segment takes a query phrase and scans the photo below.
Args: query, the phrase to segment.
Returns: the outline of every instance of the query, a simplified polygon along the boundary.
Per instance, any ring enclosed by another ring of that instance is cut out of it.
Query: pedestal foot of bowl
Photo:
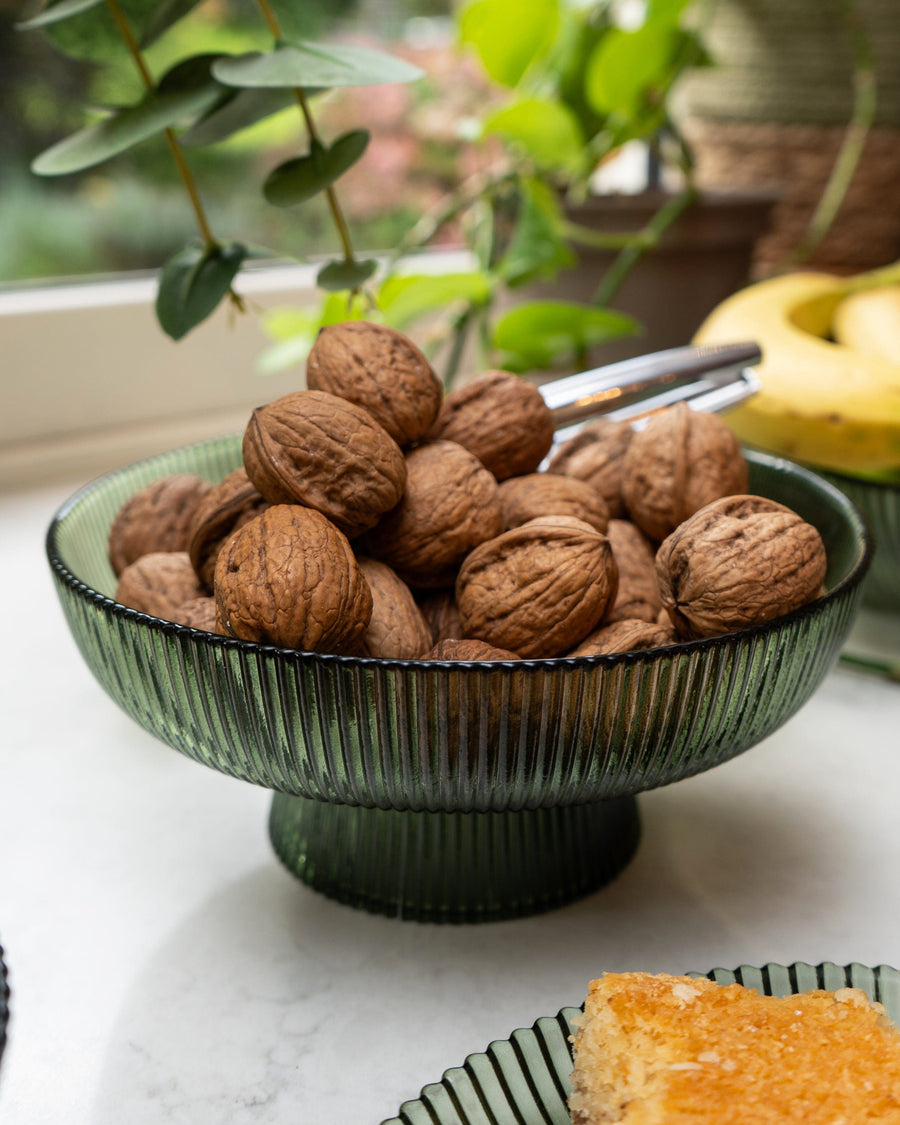
[[[553,909],[604,886],[628,864],[637,849],[641,826],[633,796],[579,806],[504,812],[416,812],[372,809],[333,804],[276,793],[271,806],[269,829],[273,848],[284,865],[306,885],[342,903],[393,917],[424,922],[468,923],[521,917]]]

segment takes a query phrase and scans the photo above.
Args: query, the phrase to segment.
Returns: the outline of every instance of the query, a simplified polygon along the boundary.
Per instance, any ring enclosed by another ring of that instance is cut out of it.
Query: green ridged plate
[[[469,1055],[462,1065],[446,1070],[440,1080],[424,1087],[417,1099],[404,1103],[396,1116],[384,1121],[384,1125],[571,1125],[566,1102],[570,1089],[572,1021],[582,1009],[568,1006],[555,1016],[538,1019],[530,1028],[518,1029],[508,1039],[492,1042],[485,1052]],[[768,995],[783,996],[820,988],[834,990],[845,987],[861,988],[871,999],[883,1003],[890,1018],[900,1025],[900,972],[890,966],[866,967],[857,963],[841,966],[827,961],[816,965],[799,962],[786,966],[771,962],[759,968],[743,966],[733,970],[718,969],[689,975],[706,976],[722,984],[739,983]]]

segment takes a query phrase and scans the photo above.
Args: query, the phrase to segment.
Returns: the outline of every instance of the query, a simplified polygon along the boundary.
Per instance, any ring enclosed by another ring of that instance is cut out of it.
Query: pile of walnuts
[[[241,639],[306,651],[405,659],[479,660],[595,655],[641,649],[724,633],[785,614],[820,595],[825,575],[825,550],[817,530],[776,501],[747,494],[747,466],[733,433],[720,418],[678,406],[659,412],[641,429],[603,419],[590,423],[552,452],[555,424],[537,388],[508,372],[490,371],[446,395],[425,356],[405,335],[382,325],[355,320],[322,329],[307,362],[307,388],[254,409],[242,439],[243,465],[215,484],[188,473],[165,476],[133,495],[119,511],[110,530],[109,557],[118,581],[116,601],[159,618]]]

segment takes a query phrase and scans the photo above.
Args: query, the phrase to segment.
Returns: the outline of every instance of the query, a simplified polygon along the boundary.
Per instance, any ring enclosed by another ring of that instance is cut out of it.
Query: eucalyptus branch
[[[212,249],[219,245],[212,232],[202,204],[196,182],[188,166],[180,145],[172,129],[167,127],[164,131],[164,136],[181,180],[186,191],[200,231],[207,248]],[[156,85],[126,16],[117,0],[106,0],[106,4],[112,18],[133,60],[147,91],[155,91]],[[240,298],[229,290],[233,301],[240,305]]]
[[[629,273],[647,251],[657,246],[666,232],[677,219],[697,198],[697,189],[691,185],[662,205],[643,230],[632,236],[628,245],[620,252],[592,297],[592,305],[605,306],[610,303]]]
[[[870,129],[874,123],[877,106],[877,96],[874,59],[869,38],[853,0],[837,0],[841,20],[847,32],[854,60],[853,86],[854,90],[853,111],[838,154],[817,206],[802,237],[782,268],[789,269],[805,262],[819,245],[832,227],[845,198],[860,161]]]
[[[341,245],[344,259],[348,264],[354,264],[355,258],[348,226],[333,185],[329,185],[324,192]],[[298,87],[293,91],[302,115],[310,141],[315,144],[322,144],[309,105],[308,99],[303,89]],[[282,30],[277,17],[268,0],[255,0],[271,34],[276,41],[282,39]]]

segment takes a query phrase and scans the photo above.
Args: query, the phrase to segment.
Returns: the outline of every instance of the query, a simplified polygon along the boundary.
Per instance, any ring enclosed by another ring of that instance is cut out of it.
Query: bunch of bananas
[[[728,415],[729,423],[743,442],[819,468],[867,479],[900,484],[900,263],[847,279],[819,272],[797,272],[752,284],[728,298],[709,315],[696,334],[695,343],[719,343],[751,340],[758,343],[764,356],[758,369],[762,390]]]

